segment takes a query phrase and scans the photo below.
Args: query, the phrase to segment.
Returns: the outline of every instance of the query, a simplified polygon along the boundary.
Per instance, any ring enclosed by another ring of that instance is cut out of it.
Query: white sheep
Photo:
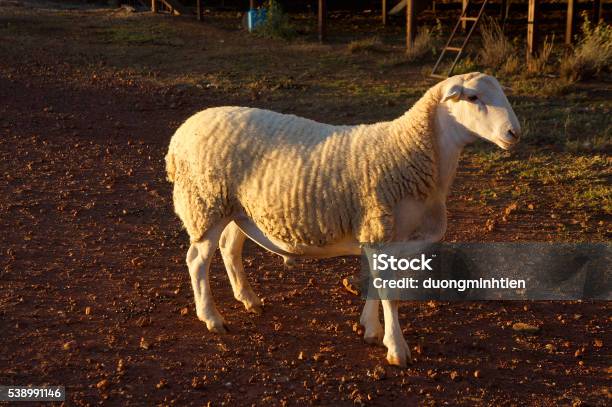
[[[518,121],[498,81],[486,74],[472,73],[452,77],[433,86],[407,113],[395,120],[367,125],[335,126],[265,110],[241,107],[222,107],[207,109],[189,118],[173,135],[166,159],[168,177],[174,184],[174,206],[190,237],[191,244],[186,259],[194,292],[197,316],[214,332],[226,332],[225,322],[214,303],[209,284],[209,267],[215,250],[220,247],[235,297],[250,311],[261,312],[261,302],[247,282],[241,259],[242,247],[247,236],[269,251],[279,254],[289,261],[301,257],[321,258],[345,255],[358,255],[363,242],[415,241],[434,242],[442,238],[446,229],[446,200],[462,147],[480,136],[507,150],[518,141],[520,130]],[[384,330],[379,320],[379,300],[367,300],[360,319],[368,342],[382,343],[388,348],[387,359],[390,364],[404,366],[410,358],[409,348],[401,332],[396,301],[383,300]]]

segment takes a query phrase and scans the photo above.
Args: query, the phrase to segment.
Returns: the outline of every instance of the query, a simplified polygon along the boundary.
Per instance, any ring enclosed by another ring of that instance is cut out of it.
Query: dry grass
[[[437,41],[437,36],[434,29],[427,27],[421,27],[416,36],[412,47],[406,51],[406,59],[409,61],[416,61],[422,58],[431,53],[435,50]]]
[[[528,56],[527,59],[527,71],[530,73],[544,73],[551,57],[554,45],[554,34],[550,40],[547,35],[543,42],[542,47],[540,51],[537,55],[532,57]]]
[[[501,69],[505,71],[509,69],[515,71],[520,63],[515,54],[515,48],[505,35],[497,22],[493,18],[489,18],[481,25],[482,48],[479,54],[480,63],[485,66],[495,70]]]
[[[612,64],[612,27],[603,21],[593,26],[586,17],[582,26],[583,36],[571,54],[564,58],[561,64],[560,71],[562,77],[571,82],[590,77],[595,77],[606,71],[609,71]]]
[[[353,41],[348,44],[348,50],[350,53],[373,52],[379,52],[383,50],[383,46],[382,42],[379,37],[372,37]]]
[[[520,58],[515,54],[509,56],[507,60],[503,63],[499,71],[506,75],[513,75],[517,74],[520,70],[521,66],[522,66]]]

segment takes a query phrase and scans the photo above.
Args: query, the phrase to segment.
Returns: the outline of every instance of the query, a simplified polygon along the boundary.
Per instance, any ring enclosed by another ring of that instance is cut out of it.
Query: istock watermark
[[[612,296],[611,271],[610,262],[612,251],[609,243],[448,243],[426,244],[411,242],[363,246],[361,288],[364,295],[371,299],[422,300],[574,300],[582,299],[610,300]]]

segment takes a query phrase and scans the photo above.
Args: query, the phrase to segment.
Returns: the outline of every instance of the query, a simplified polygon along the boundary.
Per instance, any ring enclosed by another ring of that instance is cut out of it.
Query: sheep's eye
[[[478,97],[475,95],[471,95],[470,97],[469,95],[467,99],[472,102],[474,102],[478,100]]]

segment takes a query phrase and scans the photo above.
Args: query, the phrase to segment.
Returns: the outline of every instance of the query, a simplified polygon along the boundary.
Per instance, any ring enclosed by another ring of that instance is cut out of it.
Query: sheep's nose
[[[520,138],[520,132],[512,129],[509,129],[508,132],[508,136],[516,142],[518,142]]]

